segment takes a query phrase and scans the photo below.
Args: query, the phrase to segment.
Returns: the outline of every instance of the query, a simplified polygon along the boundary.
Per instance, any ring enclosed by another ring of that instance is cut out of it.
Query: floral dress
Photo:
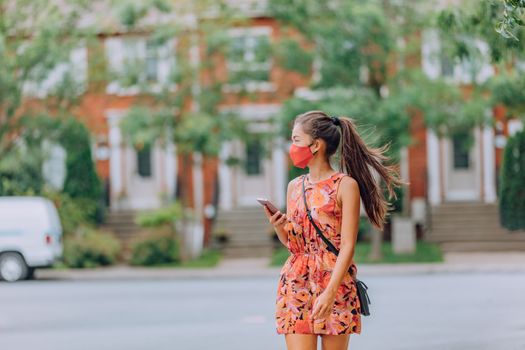
[[[315,300],[327,286],[338,256],[327,250],[326,245],[318,235],[306,215],[302,193],[302,179],[306,176],[305,185],[307,202],[313,219],[325,235],[339,251],[341,239],[341,223],[342,215],[340,206],[336,202],[337,189],[341,179],[347,174],[337,173],[327,179],[316,182],[309,182],[309,175],[302,175],[292,180],[290,198],[287,204],[287,216],[290,221],[284,225],[288,234],[287,245],[290,255],[281,269],[276,296],[275,325],[278,334],[294,333],[307,334],[326,334],[335,335],[361,332],[361,323],[360,306],[355,283],[347,271],[343,280],[337,291],[332,311],[327,317],[313,319],[311,315]],[[356,277],[357,267],[352,260],[352,273]]]

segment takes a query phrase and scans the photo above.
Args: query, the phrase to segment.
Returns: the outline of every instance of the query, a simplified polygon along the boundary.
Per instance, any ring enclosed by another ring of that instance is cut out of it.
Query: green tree
[[[525,28],[523,24],[525,2],[521,0],[484,0],[480,1],[472,0],[467,1],[462,1],[460,5],[456,5],[448,7],[437,13],[436,20],[437,25],[446,33],[456,35],[463,35],[467,34],[473,37],[480,38],[487,42],[490,48],[490,57],[494,63],[503,62],[511,60],[516,56],[524,58],[523,49],[525,34]],[[468,47],[460,41],[456,41],[455,51],[460,55],[469,55]]]
[[[321,109],[332,115],[349,116],[355,120],[359,130],[367,143],[376,147],[386,143],[391,143],[388,151],[393,163],[399,159],[399,150],[411,143],[409,130],[410,120],[410,101],[403,93],[403,89],[398,91],[393,88],[388,68],[394,54],[410,56],[418,48],[412,45],[406,45],[401,53],[398,38],[408,38],[424,19],[422,15],[415,15],[413,4],[376,1],[319,2],[310,0],[292,1],[270,1],[271,14],[279,20],[289,34],[283,41],[297,40],[295,47],[289,44],[279,51],[281,55],[295,61],[307,61],[311,56],[315,67],[313,72],[302,69],[297,72],[308,76],[312,74],[312,80],[310,85],[311,97],[307,98],[296,96],[286,102],[280,121],[283,136],[288,140],[291,135],[291,122],[298,114],[310,109]],[[372,256],[379,257],[381,240],[376,240],[379,244],[372,250]],[[290,176],[296,176],[299,170],[292,168]],[[312,45],[303,45],[303,40]],[[286,51],[287,46],[295,49]],[[304,48],[301,53],[296,47]]]
[[[523,214],[525,210],[525,131],[522,130],[517,133],[508,139],[504,152],[503,163],[501,169],[501,185],[499,190],[500,206],[500,221],[502,225],[510,230],[521,230],[525,229],[525,218]]]
[[[525,122],[525,100],[523,92],[525,88],[525,80],[515,61],[525,59],[525,37],[524,16],[525,2],[520,0],[499,1],[485,0],[463,3],[461,7],[454,7],[444,10],[438,15],[436,23],[445,37],[454,40],[448,40],[448,46],[451,58],[475,59],[479,54],[468,41],[454,39],[467,37],[479,39],[488,44],[490,61],[496,66],[498,73],[476,90],[489,93],[490,99],[482,104],[505,106],[506,118],[520,118]],[[502,225],[512,230],[521,228],[525,226],[521,218],[525,210],[523,196],[524,186],[519,174],[523,172],[523,131],[508,139],[504,152],[504,160],[500,170],[501,180],[499,184],[499,198],[501,221]],[[480,105],[470,104],[469,108],[462,108],[469,112],[472,121],[476,114],[481,115]]]
[[[95,36],[81,21],[91,11],[90,2],[82,0],[69,1],[67,7],[57,2],[18,0],[0,2],[0,195],[53,195],[45,185],[42,166],[48,156],[44,141],[62,145],[66,150],[66,176],[63,195],[83,203],[83,210],[90,212],[89,217],[94,218],[96,205],[100,198],[100,183],[91,157],[90,136],[86,128],[72,116],[72,108],[78,104],[87,87],[87,79],[81,70],[83,66],[74,58],[86,54],[85,48]]]
[[[60,143],[65,148],[67,153],[66,164],[66,175],[63,192],[67,194],[73,199],[82,202],[91,219],[95,221],[101,222],[103,213],[102,198],[102,185],[99,177],[96,171],[91,151],[91,136],[86,126],[74,117],[71,117],[64,121],[61,127]]]
[[[37,2],[26,0],[0,1],[0,154],[6,154],[16,143],[17,137],[27,125],[24,121],[36,115],[61,115],[77,102],[84,85],[76,77],[70,61],[72,50],[78,47],[81,38],[86,39],[87,31],[79,25],[80,14],[88,12],[87,2],[80,0],[69,1],[66,9],[58,3],[45,1]],[[50,73],[57,70],[67,71],[63,74],[57,73],[55,77],[56,81],[49,81]],[[31,17],[31,21],[25,20]]]
[[[246,74],[220,74],[225,61],[234,54],[230,37],[226,31],[237,25],[247,24],[246,18],[224,1],[197,0],[187,4],[176,1],[157,1],[138,3],[130,1],[120,3],[121,23],[132,29],[140,28],[148,34],[150,45],[161,47],[176,38],[177,42],[173,59],[174,68],[159,89],[153,91],[147,82],[141,83],[140,69],[128,69],[120,78],[123,86],[139,86],[139,97],[134,105],[122,120],[121,126],[128,142],[139,149],[157,142],[164,146],[169,141],[176,143],[178,152],[185,156],[198,151],[205,157],[217,157],[224,142],[235,139],[246,141],[251,137],[247,132],[247,122],[235,113],[221,111],[220,107],[224,102],[226,85],[235,85],[239,88],[233,98],[241,98],[251,95],[247,87]],[[153,11],[168,15],[176,15],[179,19],[191,18],[190,21],[171,21],[148,26],[143,20]],[[132,62],[131,67],[144,67],[144,62]],[[184,194],[180,193],[182,204],[186,207]],[[186,191],[186,186],[179,186],[180,191]],[[205,245],[209,242],[209,237],[205,237]],[[266,55],[263,51],[256,55]]]
[[[513,38],[518,40],[514,32],[521,26],[522,28],[525,24],[524,20],[525,18],[525,1],[521,0],[504,0],[503,2],[504,4],[502,14],[499,19],[496,25],[496,31],[506,38]]]
[[[217,156],[222,142],[246,135],[246,122],[231,113],[220,113],[219,106],[223,101],[224,93],[223,86],[227,83],[243,83],[219,74],[221,61],[228,53],[231,38],[225,32],[235,24],[242,24],[246,19],[221,2],[212,2],[208,0],[194,1],[190,7],[175,1],[154,1],[144,4],[129,2],[122,4],[120,10],[122,23],[130,28],[144,28],[148,31],[152,46],[161,46],[176,37],[178,42],[173,59],[174,69],[157,91],[151,89],[147,83],[139,84],[141,97],[123,120],[121,124],[128,139],[134,144],[152,144],[156,139],[164,143],[168,140],[173,140],[179,147],[179,151],[183,153],[201,152],[205,155]],[[154,26],[144,26],[141,21],[153,10],[160,11],[166,14],[176,14],[182,18],[189,15],[196,20],[190,23],[158,23]],[[135,76],[136,70],[126,72],[120,77],[124,86],[135,86],[140,79]],[[212,8],[217,11],[212,19],[205,16]],[[191,54],[192,50],[200,50],[198,59]]]

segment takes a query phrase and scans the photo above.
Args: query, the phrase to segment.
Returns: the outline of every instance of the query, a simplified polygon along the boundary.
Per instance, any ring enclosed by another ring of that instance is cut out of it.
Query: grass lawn
[[[219,262],[222,256],[220,251],[216,249],[204,249],[200,257],[190,261],[184,262],[185,263],[179,262],[171,263],[155,265],[150,267],[168,267],[173,268],[171,267],[192,268],[207,268],[216,266]]]
[[[416,247],[416,252],[413,254],[393,254],[390,242],[383,242],[382,248],[383,258],[377,261],[372,261],[368,258],[371,246],[369,242],[359,242],[356,246],[354,260],[357,264],[362,263],[410,263],[443,262],[443,257],[439,245],[427,242],[418,241]],[[271,261],[271,266],[282,266],[289,255],[288,249],[281,247],[274,252]]]
[[[56,269],[69,269],[70,267],[66,265],[63,261],[58,261],[54,263],[51,268]]]
[[[200,257],[193,260],[182,263],[183,262],[177,262],[161,264],[145,266],[143,267],[150,267],[154,268],[161,267],[174,268],[172,267],[191,268],[205,268],[212,267],[216,266],[219,262],[221,258],[221,254],[219,250],[215,249],[204,249]],[[53,269],[70,269],[67,265],[62,262],[58,262],[53,265]],[[97,268],[112,267],[110,266],[97,266]]]

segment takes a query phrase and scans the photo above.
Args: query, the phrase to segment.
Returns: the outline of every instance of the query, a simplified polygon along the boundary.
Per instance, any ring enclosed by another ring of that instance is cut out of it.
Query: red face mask
[[[289,150],[289,154],[293,164],[297,167],[301,168],[305,168],[310,160],[314,157],[314,154],[311,152],[310,147],[313,143],[309,144],[311,145],[305,146],[299,146],[292,144]]]

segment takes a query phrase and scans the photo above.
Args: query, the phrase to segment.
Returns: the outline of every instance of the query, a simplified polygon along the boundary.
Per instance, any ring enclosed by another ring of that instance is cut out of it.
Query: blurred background
[[[369,0],[215,0],[55,0],[0,0],[0,280],[0,347],[7,349],[206,349],[285,349],[284,337],[276,335],[273,315],[280,268],[289,256],[255,198],[264,196],[285,212],[288,181],[309,170],[294,168],[288,156],[293,118],[312,108],[352,118],[369,146],[379,147],[389,143],[388,155],[408,185],[398,190],[383,232],[371,227],[363,207],[354,259],[370,290],[372,316],[363,319],[363,333],[351,336],[350,349],[525,349],[525,317],[517,312],[525,308],[525,207],[525,58],[524,1],[500,0],[455,1]],[[332,163],[338,170],[338,153]]]

